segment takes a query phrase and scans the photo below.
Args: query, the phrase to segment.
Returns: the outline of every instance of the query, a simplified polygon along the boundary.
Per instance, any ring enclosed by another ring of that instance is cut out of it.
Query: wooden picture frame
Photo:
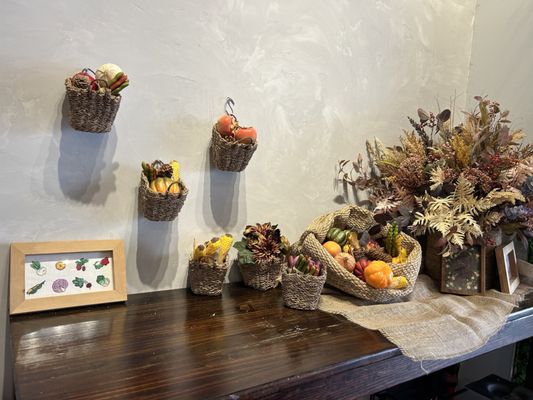
[[[10,250],[10,315],[63,308],[105,303],[127,301],[127,292],[124,248],[122,240],[92,240],[82,241],[12,243]]]
[[[441,292],[462,295],[484,295],[486,288],[486,247],[481,245],[475,245],[466,247],[451,257],[442,257],[441,264]]]
[[[500,282],[501,290],[503,293],[512,294],[518,286],[520,282],[518,266],[514,242],[511,242],[506,245],[499,246],[495,249]]]

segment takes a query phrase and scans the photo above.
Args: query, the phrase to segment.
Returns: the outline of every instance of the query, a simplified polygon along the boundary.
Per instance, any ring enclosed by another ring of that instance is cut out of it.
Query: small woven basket
[[[189,263],[189,280],[191,289],[194,294],[213,296],[217,296],[221,294],[225,277],[228,270],[228,264],[218,265],[214,266],[209,264],[190,260]]]
[[[112,95],[108,89],[103,93],[87,88],[79,88],[73,85],[71,78],[66,78],[65,83],[67,97],[69,101],[70,111],[70,124],[72,128],[79,131],[99,133],[105,133],[111,131],[112,126],[121,102],[121,95]]]
[[[142,172],[141,175],[141,180],[139,188],[139,201],[140,207],[145,218],[154,221],[171,221],[175,219],[180,211],[187,197],[188,191],[180,179],[179,181],[180,193],[171,193],[167,191],[166,193],[157,193],[151,190],[150,190],[147,178]]]
[[[287,273],[284,268],[282,275],[282,295],[285,306],[296,309],[303,310],[315,310],[317,307],[320,299],[320,295],[326,280],[326,270],[322,269],[320,276],[314,276],[300,273],[299,271],[292,273]]]
[[[212,137],[210,149],[211,157],[213,163],[217,169],[225,171],[239,172],[244,170],[248,164],[257,147],[257,140],[252,144],[247,144],[236,142],[230,142],[223,139],[216,129],[216,124],[212,131]]]
[[[270,264],[239,264],[239,268],[245,285],[255,289],[265,291],[274,288],[280,281],[282,268],[287,265],[281,260],[280,260]]]

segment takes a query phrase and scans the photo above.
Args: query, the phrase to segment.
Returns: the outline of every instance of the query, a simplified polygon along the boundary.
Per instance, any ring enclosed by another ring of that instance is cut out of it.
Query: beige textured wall
[[[437,100],[444,106],[457,91],[459,107],[465,105],[475,0],[332,1],[310,0],[151,1],[146,0],[37,2],[4,0],[0,4],[0,166],[0,317],[0,360],[0,378],[5,375],[4,394],[10,396],[11,372],[6,350],[9,243],[17,241],[52,241],[72,239],[122,238],[125,242],[129,293],[185,287],[187,261],[193,238],[206,239],[225,230],[238,236],[247,223],[273,221],[294,241],[315,216],[339,207],[333,182],[337,159],[355,156],[367,138],[377,135],[390,144],[396,141],[402,127],[407,127],[406,114],[414,115],[418,106],[435,109]],[[67,125],[63,79],[84,66],[96,67],[105,62],[119,63],[130,76],[131,86],[127,88],[112,133],[100,136],[73,132]],[[141,160],[157,159],[179,159],[190,193],[178,220],[172,223],[147,222],[137,214],[137,190]],[[207,154],[211,126],[221,112],[226,95],[236,99],[240,121],[257,126],[260,146],[247,170],[239,175],[210,170]]]

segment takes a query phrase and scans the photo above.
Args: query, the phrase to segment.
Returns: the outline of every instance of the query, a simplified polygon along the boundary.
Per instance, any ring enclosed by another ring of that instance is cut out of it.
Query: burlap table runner
[[[520,294],[500,296],[499,292],[493,291],[487,296],[459,296],[440,293],[431,279],[425,275],[420,275],[411,294],[399,303],[371,305],[367,302],[342,295],[322,295],[318,307],[322,311],[342,315],[352,322],[372,330],[378,330],[401,350],[403,354],[417,361],[453,358],[473,351],[481,347],[500,329],[515,306],[521,299]]]

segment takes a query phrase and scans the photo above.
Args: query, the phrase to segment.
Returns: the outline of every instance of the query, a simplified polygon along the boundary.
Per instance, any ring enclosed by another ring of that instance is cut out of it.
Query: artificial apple
[[[243,142],[247,142],[252,143],[256,141],[256,136],[257,136],[255,128],[251,127],[238,127],[236,131],[235,132],[235,139]]]
[[[220,117],[217,122],[216,126],[216,130],[223,136],[233,136],[235,130],[238,126],[237,120],[233,115],[229,114],[225,114]]]

